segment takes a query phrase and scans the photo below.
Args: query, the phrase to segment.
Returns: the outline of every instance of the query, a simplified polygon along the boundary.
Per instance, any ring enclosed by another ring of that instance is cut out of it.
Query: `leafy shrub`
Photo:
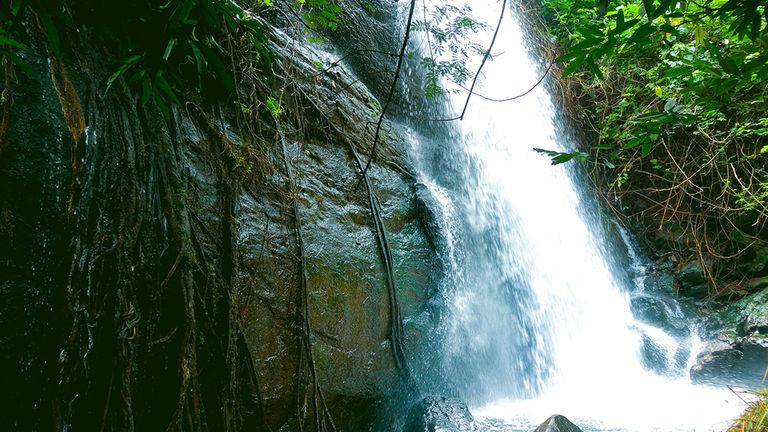
[[[685,1],[660,0],[540,0],[551,33],[561,46],[565,93],[577,105],[588,108],[577,114],[593,135],[588,151],[597,187],[619,211],[659,225],[670,221],[684,227],[695,239],[700,259],[705,255],[721,258],[736,256],[761,240],[768,217],[768,153],[762,151],[768,142],[768,9],[763,1],[719,0]],[[737,245],[729,237],[750,239]],[[553,162],[584,158],[563,156]],[[725,234],[738,230],[739,236]]]

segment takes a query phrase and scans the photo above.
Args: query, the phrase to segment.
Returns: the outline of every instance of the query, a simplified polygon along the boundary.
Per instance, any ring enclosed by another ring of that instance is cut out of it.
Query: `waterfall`
[[[535,147],[563,151],[575,147],[552,93],[555,83],[545,81],[524,97],[507,103],[491,102],[477,95],[472,98],[466,115],[447,138],[413,137],[413,158],[421,182],[430,192],[442,233],[446,275],[443,285],[444,304],[439,373],[446,390],[469,403],[478,419],[494,419],[496,430],[529,431],[554,412],[567,416],[587,430],[723,430],[742,406],[728,390],[691,385],[686,369],[699,344],[694,328],[683,338],[635,318],[630,307],[630,294],[642,289],[645,268],[623,232],[629,251],[622,254],[606,239],[607,219],[580,188],[578,174],[565,165],[551,166],[548,158],[531,150]],[[486,64],[475,92],[498,100],[527,92],[546,70],[543,62],[527,42],[521,21],[512,9],[507,11],[490,60]],[[496,23],[502,2],[465,0],[473,9],[473,17],[487,23]],[[668,361],[654,372],[643,363],[642,346],[651,341]],[[466,97],[466,91],[450,92],[447,110],[460,112]],[[678,370],[673,369],[677,351],[687,354]],[[492,30],[477,37],[487,46]]]

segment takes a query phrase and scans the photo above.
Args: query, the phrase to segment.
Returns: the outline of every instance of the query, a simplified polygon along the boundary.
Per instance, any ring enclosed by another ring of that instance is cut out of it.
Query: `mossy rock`
[[[768,289],[766,289],[743,299],[731,306],[726,314],[726,318],[731,325],[735,324],[736,331],[741,335],[748,335],[753,334],[768,335]]]

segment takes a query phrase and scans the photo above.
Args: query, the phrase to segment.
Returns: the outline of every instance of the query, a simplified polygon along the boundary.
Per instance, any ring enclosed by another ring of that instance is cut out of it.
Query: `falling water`
[[[632,248],[634,275],[616,276],[632,264],[620,259],[605,237],[604,219],[578,187],[578,177],[565,166],[551,166],[547,158],[531,150],[536,147],[562,151],[574,147],[546,82],[518,100],[503,104],[472,97],[466,116],[447,141],[415,137],[413,151],[421,181],[431,193],[443,232],[445,261],[449,271],[444,282],[445,307],[442,364],[446,387],[470,404],[477,418],[494,419],[496,430],[529,431],[552,413],[564,414],[587,430],[722,430],[741,408],[737,399],[728,391],[689,384],[686,365],[696,355],[698,344],[695,328],[686,339],[671,335],[661,329],[635,319],[630,308],[630,293],[642,288],[644,266]],[[526,35],[512,10],[508,10],[493,50],[494,58],[486,64],[476,92],[498,99],[523,93],[538,81],[545,68],[535,52],[526,42]],[[669,359],[685,347],[684,366],[675,371],[671,359],[661,373],[650,371],[642,361],[643,338],[654,343]],[[501,5],[498,1],[472,1],[473,15],[483,21],[496,23]],[[450,98],[449,109],[460,111],[467,93],[458,91]]]

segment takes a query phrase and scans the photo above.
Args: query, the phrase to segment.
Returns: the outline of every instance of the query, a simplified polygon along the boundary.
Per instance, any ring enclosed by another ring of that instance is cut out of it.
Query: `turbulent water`
[[[545,82],[524,97],[504,104],[473,96],[466,116],[448,140],[414,138],[414,156],[422,181],[431,194],[441,226],[448,275],[444,281],[445,311],[441,358],[445,387],[470,404],[482,430],[529,431],[553,413],[563,414],[586,430],[666,431],[723,430],[741,408],[740,401],[730,390],[691,385],[687,372],[700,344],[695,327],[675,335],[635,318],[630,307],[630,294],[644,291],[644,268],[641,257],[633,250],[624,232],[625,250],[620,252],[606,238],[606,222],[579,187],[578,176],[565,166],[551,166],[548,158],[531,150],[535,147],[562,151],[573,147],[551,91],[555,87]],[[538,81],[546,67],[527,43],[523,26],[510,8],[505,17],[493,51],[495,57],[486,64],[476,92],[499,100],[526,92]],[[485,0],[470,2],[475,18],[495,25],[502,3]],[[448,110],[461,111],[467,92],[452,93]],[[652,368],[646,357],[649,344],[656,354]],[[477,40],[486,46],[492,34],[479,35]]]

